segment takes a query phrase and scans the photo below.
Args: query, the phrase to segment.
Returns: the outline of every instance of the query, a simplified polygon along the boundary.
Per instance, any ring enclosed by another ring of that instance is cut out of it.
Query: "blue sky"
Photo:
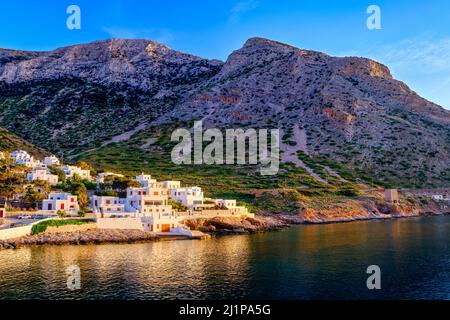
[[[287,43],[302,48],[323,51],[332,55],[353,55],[370,57],[388,65],[396,78],[406,82],[413,90],[450,110],[450,1],[436,0],[292,0],[218,0],[214,1],[192,0],[177,1],[133,0],[70,0],[9,1],[3,0],[0,16],[0,47],[31,50],[47,50],[62,46],[96,40],[121,37],[130,38],[148,38],[162,42],[175,49],[204,57],[225,60],[229,53],[239,48],[249,37],[260,36]],[[382,30],[369,30],[366,26],[367,15],[366,10],[371,3],[381,7]],[[69,30],[66,26],[66,8],[73,3],[81,8],[81,30]]]

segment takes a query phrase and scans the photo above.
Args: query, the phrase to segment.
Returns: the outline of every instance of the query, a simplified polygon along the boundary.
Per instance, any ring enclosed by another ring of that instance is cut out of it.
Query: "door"
[[[162,224],[162,226],[161,231],[164,232],[170,232],[170,224]]]
[[[50,202],[48,205],[48,209],[49,211],[52,210],[52,205]]]

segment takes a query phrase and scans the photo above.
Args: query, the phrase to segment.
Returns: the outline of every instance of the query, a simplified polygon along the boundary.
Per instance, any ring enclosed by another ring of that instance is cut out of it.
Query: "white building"
[[[181,188],[181,182],[179,181],[163,181],[162,184],[163,187],[169,190],[172,190]]]
[[[16,150],[10,154],[10,158],[13,160],[16,165],[24,165],[31,168],[39,168],[39,167],[43,168],[45,167],[41,161],[37,160],[27,152],[23,150]]]
[[[215,204],[219,206],[224,206],[230,209],[231,208],[235,208],[237,203],[236,200],[230,200],[218,199],[214,199]]]
[[[134,216],[137,212],[125,212],[125,200],[118,197],[106,196],[95,196],[95,195],[91,197],[91,203],[93,211],[96,215],[104,218],[108,218],[114,216],[118,217],[129,216]]]
[[[61,166],[60,169],[64,172],[66,177],[69,178],[71,178],[76,174],[82,179],[92,180],[91,179],[90,171],[88,170],[82,169],[76,166],[66,165],[63,166]]]
[[[65,211],[70,214],[77,214],[80,209],[77,201],[77,197],[67,193],[61,192],[63,193],[50,193],[47,200],[43,200],[42,207],[42,212],[45,214],[56,214],[58,210]]]
[[[53,165],[58,166],[60,165],[60,161],[56,156],[52,155],[51,156],[45,157],[44,160],[44,164],[47,165]]]
[[[445,196],[441,194],[435,194],[431,196],[433,198],[431,199],[438,200],[445,200]]]
[[[117,197],[103,196],[93,196],[91,199],[93,210],[97,217],[97,223],[101,228],[112,229],[136,229],[153,232],[158,232],[189,233],[190,231],[182,222],[191,216],[202,217],[247,215],[251,216],[245,207],[237,206],[235,200],[211,199],[211,204],[204,204],[204,195],[200,187],[192,187],[180,188],[180,181],[168,181],[158,182],[149,175],[142,174],[135,179],[143,186],[137,188],[133,187],[127,188],[126,198],[122,199]],[[169,197],[173,200],[181,203],[190,209],[188,212],[174,212],[169,204]],[[226,209],[214,208],[216,206],[226,206]]]
[[[140,188],[128,188],[126,200],[117,197],[99,196],[92,196],[91,201],[94,212],[103,225],[108,225],[108,222],[105,222],[104,218],[121,218],[115,222],[117,226],[121,226],[128,225],[132,228],[138,228],[145,231],[156,232],[170,232],[175,228],[180,226],[178,217],[173,214],[172,208],[168,203],[168,194],[167,189],[160,187],[144,187]]]
[[[145,187],[141,188],[127,188],[127,197],[125,203],[125,207],[126,211],[134,212],[134,211],[142,215],[157,213],[172,214],[172,207],[168,203],[168,193],[166,189],[161,187]]]
[[[195,209],[195,207],[199,207],[203,205],[204,196],[201,187],[188,187],[184,188],[171,189],[169,190],[171,199],[179,202],[190,209]]]
[[[235,214],[241,214],[246,215],[249,213],[247,208],[243,206],[237,206],[237,202],[236,200],[226,199],[213,199],[215,205],[222,206],[226,207],[227,209]]]
[[[33,169],[31,173],[28,173],[26,178],[31,182],[37,180],[47,181],[50,185],[54,185],[58,184],[58,176],[51,173],[44,169]]]
[[[13,151],[10,155],[10,158],[17,163],[17,161],[29,160],[33,157],[27,152],[23,150],[15,150],[17,151]]]
[[[146,175],[142,173],[141,175],[137,176],[136,177],[136,181],[138,181],[141,185],[143,187],[147,187],[151,186],[156,183],[157,183],[157,180],[151,178],[151,175]]]
[[[3,152],[0,152],[0,160],[6,159],[5,158],[5,156]]]

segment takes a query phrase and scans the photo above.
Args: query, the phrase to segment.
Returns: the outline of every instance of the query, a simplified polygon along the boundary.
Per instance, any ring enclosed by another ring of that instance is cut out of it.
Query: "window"
[[[156,195],[160,194],[156,191],[152,193],[154,194],[152,195]]]

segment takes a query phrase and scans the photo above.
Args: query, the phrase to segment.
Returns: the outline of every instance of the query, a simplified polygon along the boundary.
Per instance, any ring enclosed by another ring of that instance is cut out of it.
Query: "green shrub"
[[[48,220],[40,222],[32,226],[31,234],[34,235],[40,233],[45,232],[48,226],[58,226],[56,227],[67,225],[79,225],[93,222],[93,220],[89,219],[69,219],[65,220]]]

